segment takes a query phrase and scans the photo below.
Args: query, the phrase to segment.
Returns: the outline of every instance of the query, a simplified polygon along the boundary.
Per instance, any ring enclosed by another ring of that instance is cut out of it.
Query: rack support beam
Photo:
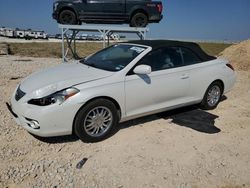
[[[69,50],[72,54],[74,59],[78,59],[80,58],[78,54],[77,55],[76,42],[76,37],[78,33],[82,31],[87,32],[98,32],[102,35],[103,39],[103,48],[109,46],[110,42],[110,38],[113,33],[135,33],[140,39],[141,40],[145,40],[146,38],[146,33],[150,30],[147,28],[140,28],[128,27],[113,25],[97,25],[93,24],[77,25],[63,25],[59,24],[59,28],[61,29],[62,37],[62,61],[64,62],[68,62],[68,58],[67,58]],[[72,32],[71,36],[69,38],[68,32]],[[65,42],[66,40],[67,47],[65,46]]]

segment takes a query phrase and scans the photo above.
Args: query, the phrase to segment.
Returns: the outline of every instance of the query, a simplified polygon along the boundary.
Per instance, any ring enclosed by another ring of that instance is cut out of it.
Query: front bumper
[[[149,17],[149,22],[152,23],[158,23],[163,19],[163,15],[159,14],[157,15],[153,15]]]
[[[52,17],[53,19],[58,20],[58,13],[57,12],[53,12]]]
[[[6,104],[9,110],[13,116],[17,124],[21,126],[29,132],[35,135],[43,137],[48,137],[57,136],[68,135],[72,134],[72,130],[73,126],[74,118],[77,112],[80,108],[82,104],[78,104],[73,102],[67,101],[61,105],[57,104],[52,105],[44,107],[32,105],[29,104],[23,99],[16,101],[13,94],[10,104]],[[37,122],[39,128],[32,126],[33,122]]]

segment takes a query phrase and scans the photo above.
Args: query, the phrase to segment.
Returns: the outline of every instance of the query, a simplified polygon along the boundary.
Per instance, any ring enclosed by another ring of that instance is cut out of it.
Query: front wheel
[[[89,103],[80,110],[76,116],[74,127],[76,135],[83,141],[86,142],[95,142],[100,141],[106,138],[112,130],[118,123],[119,119],[118,112],[115,105],[110,101],[105,99],[98,99]]]
[[[67,25],[75,25],[77,24],[77,20],[76,15],[73,11],[69,10],[64,10],[60,13],[59,18],[59,23]]]
[[[131,27],[146,27],[148,23],[148,19],[147,15],[146,15],[143,13],[136,13],[132,18],[130,24]]]
[[[205,110],[210,110],[215,109],[221,100],[221,99],[223,92],[223,87],[221,83],[216,81],[217,82],[213,82],[208,88],[200,105],[201,108]]]

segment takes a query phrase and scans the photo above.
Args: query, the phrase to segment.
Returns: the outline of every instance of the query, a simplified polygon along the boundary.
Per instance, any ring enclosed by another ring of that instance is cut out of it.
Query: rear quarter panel
[[[221,74],[224,84],[224,94],[230,91],[233,87],[234,86],[237,79],[237,75],[236,71],[234,71],[225,65],[228,63],[231,63],[228,60],[219,58],[218,61],[219,61],[223,64],[223,68],[222,75]]]
[[[197,64],[189,66],[188,71],[189,71],[190,79],[190,86],[189,95],[194,98],[195,101],[200,102],[203,98],[206,91],[210,84],[216,80],[220,80],[223,82],[224,88],[224,93],[228,92],[233,86],[235,82],[236,76],[234,72],[226,66],[226,63],[228,63],[228,61],[221,59],[216,59],[214,60]]]
[[[137,1],[131,0],[127,0],[126,3],[126,12],[128,16],[129,14],[130,19],[131,19],[134,13],[140,10],[142,10],[147,13],[148,17],[150,17],[155,14],[158,14],[157,9],[158,8],[154,7],[147,6],[148,3],[153,4],[153,2],[152,1],[138,0]]]

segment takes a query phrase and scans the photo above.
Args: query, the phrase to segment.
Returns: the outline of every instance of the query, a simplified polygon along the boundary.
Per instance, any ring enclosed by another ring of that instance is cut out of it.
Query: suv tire
[[[69,25],[75,25],[77,24],[77,20],[76,15],[73,11],[69,10],[64,10],[60,13],[59,18],[59,23]]]
[[[137,13],[134,15],[133,16],[131,20],[130,25],[132,27],[146,27],[148,24],[148,19],[147,15],[146,15],[143,13],[139,13],[141,12]]]

